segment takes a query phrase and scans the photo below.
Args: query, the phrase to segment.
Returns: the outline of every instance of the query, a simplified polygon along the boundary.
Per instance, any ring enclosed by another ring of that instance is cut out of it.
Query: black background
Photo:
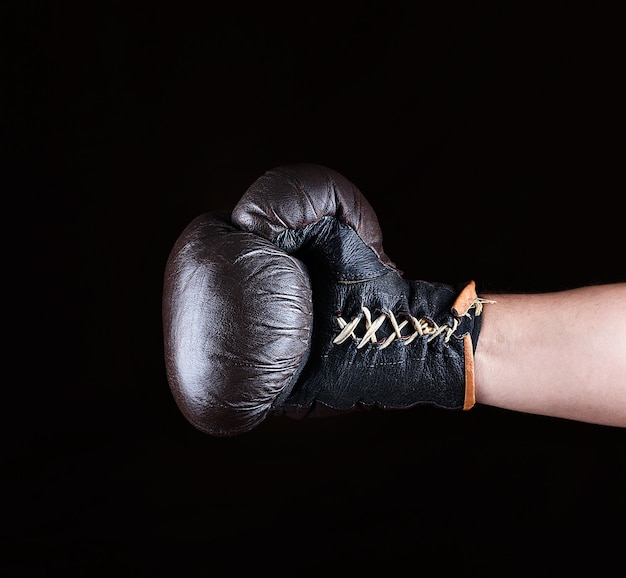
[[[5,247],[5,372],[3,383],[2,563],[5,576],[214,576],[265,573],[295,576],[382,569],[392,574],[456,571],[551,575],[588,566],[599,577],[622,553],[626,536],[626,438],[623,430],[481,407],[459,414],[424,408],[397,413],[371,413],[322,421],[266,421],[250,434],[228,439],[211,438],[193,429],[176,409],[165,379],[160,311],[163,271],[169,250],[186,224],[201,211],[231,208],[251,182],[269,168],[292,161],[320,162],[343,173],[360,188],[378,213],[387,252],[409,278],[452,282],[474,278],[481,291],[548,291],[623,280],[626,122],[623,68],[626,46],[624,15],[610,10],[535,12],[482,9],[470,14],[366,3],[355,5],[195,6],[110,2],[23,4],[3,20],[2,155],[4,214],[10,238]],[[585,311],[570,321],[585,333]]]

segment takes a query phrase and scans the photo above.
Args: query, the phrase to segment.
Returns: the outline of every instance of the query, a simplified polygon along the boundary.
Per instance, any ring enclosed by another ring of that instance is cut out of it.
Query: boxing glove
[[[360,191],[341,174],[320,165],[291,165],[270,170],[251,185],[228,217],[206,214],[182,234],[168,261],[165,296],[166,355],[170,385],[183,412],[196,427],[215,435],[232,435],[250,430],[272,413],[299,417],[351,411],[360,408],[404,409],[423,403],[449,409],[470,409],[475,402],[473,356],[478,339],[483,301],[477,296],[473,281],[459,288],[439,283],[406,280],[384,251],[377,215]]]

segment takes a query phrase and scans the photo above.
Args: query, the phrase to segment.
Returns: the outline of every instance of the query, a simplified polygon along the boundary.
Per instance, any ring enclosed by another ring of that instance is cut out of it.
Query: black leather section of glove
[[[333,217],[327,216],[304,228],[284,231],[275,240],[276,245],[305,262],[311,280],[314,306],[312,344],[309,360],[291,391],[285,390],[275,403],[274,411],[296,417],[324,412],[324,408],[344,410],[375,406],[385,409],[399,409],[421,404],[428,404],[451,409],[461,409],[464,403],[465,391],[465,362],[463,336],[470,332],[476,345],[480,328],[480,317],[475,317],[473,309],[460,319],[451,311],[460,289],[444,284],[404,280],[399,273],[384,266],[370,247],[366,245],[352,228]],[[421,335],[405,345],[415,330],[410,322],[400,331],[402,338],[396,338],[386,347],[381,347],[389,336],[395,333],[390,312],[398,324],[411,319],[426,320],[431,327],[455,327],[455,318],[459,325],[450,336],[445,331],[431,339],[431,334]],[[367,307],[373,320],[381,314],[389,315],[375,333],[378,342],[358,348],[366,326],[363,306]],[[356,337],[339,344],[332,343],[340,332],[339,315],[347,322],[357,317],[362,318],[354,332]]]

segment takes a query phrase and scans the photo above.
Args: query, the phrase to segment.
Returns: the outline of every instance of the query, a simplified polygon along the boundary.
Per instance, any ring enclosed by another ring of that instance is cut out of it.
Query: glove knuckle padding
[[[274,168],[257,179],[248,189],[234,209],[232,215],[233,222],[244,230],[250,231],[274,242],[287,230],[298,230],[315,223],[325,217],[334,217],[354,230],[365,244],[372,249],[381,263],[390,268],[396,268],[382,248],[382,235],[376,213],[357,187],[343,175],[324,166],[313,164],[294,164]]]
[[[233,435],[250,430],[267,417],[276,398],[293,384],[308,355],[312,322],[312,297],[308,276],[299,262],[264,238],[236,229],[226,214],[206,213],[193,220],[178,238],[169,256],[165,269],[163,311],[165,355],[168,380],[177,404],[187,419],[198,429],[214,435]]]

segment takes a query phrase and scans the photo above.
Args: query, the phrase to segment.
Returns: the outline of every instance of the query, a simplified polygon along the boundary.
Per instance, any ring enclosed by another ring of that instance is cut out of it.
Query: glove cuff
[[[439,400],[436,404],[447,408],[468,410],[475,406],[476,394],[474,357],[482,324],[482,311],[485,300],[478,297],[474,280],[455,286],[419,281],[409,282],[412,289],[412,309],[416,312],[410,321],[415,331],[411,338],[427,336],[427,343],[433,341],[433,347],[425,364],[424,378],[433,390],[438,392]],[[432,376],[436,376],[434,382]]]
[[[364,407],[378,406],[383,409],[403,409],[419,404],[427,404],[449,409],[470,409],[475,403],[474,354],[480,330],[483,301],[477,296],[474,282],[467,283],[459,290],[453,286],[419,281],[399,282],[393,272],[386,277],[364,285],[338,285],[331,303],[338,306],[318,310],[318,319],[327,317],[332,310],[341,311],[334,324],[319,323],[312,357],[316,362],[305,367],[293,390],[274,404],[274,411],[298,417],[329,414],[328,409],[344,412]]]

